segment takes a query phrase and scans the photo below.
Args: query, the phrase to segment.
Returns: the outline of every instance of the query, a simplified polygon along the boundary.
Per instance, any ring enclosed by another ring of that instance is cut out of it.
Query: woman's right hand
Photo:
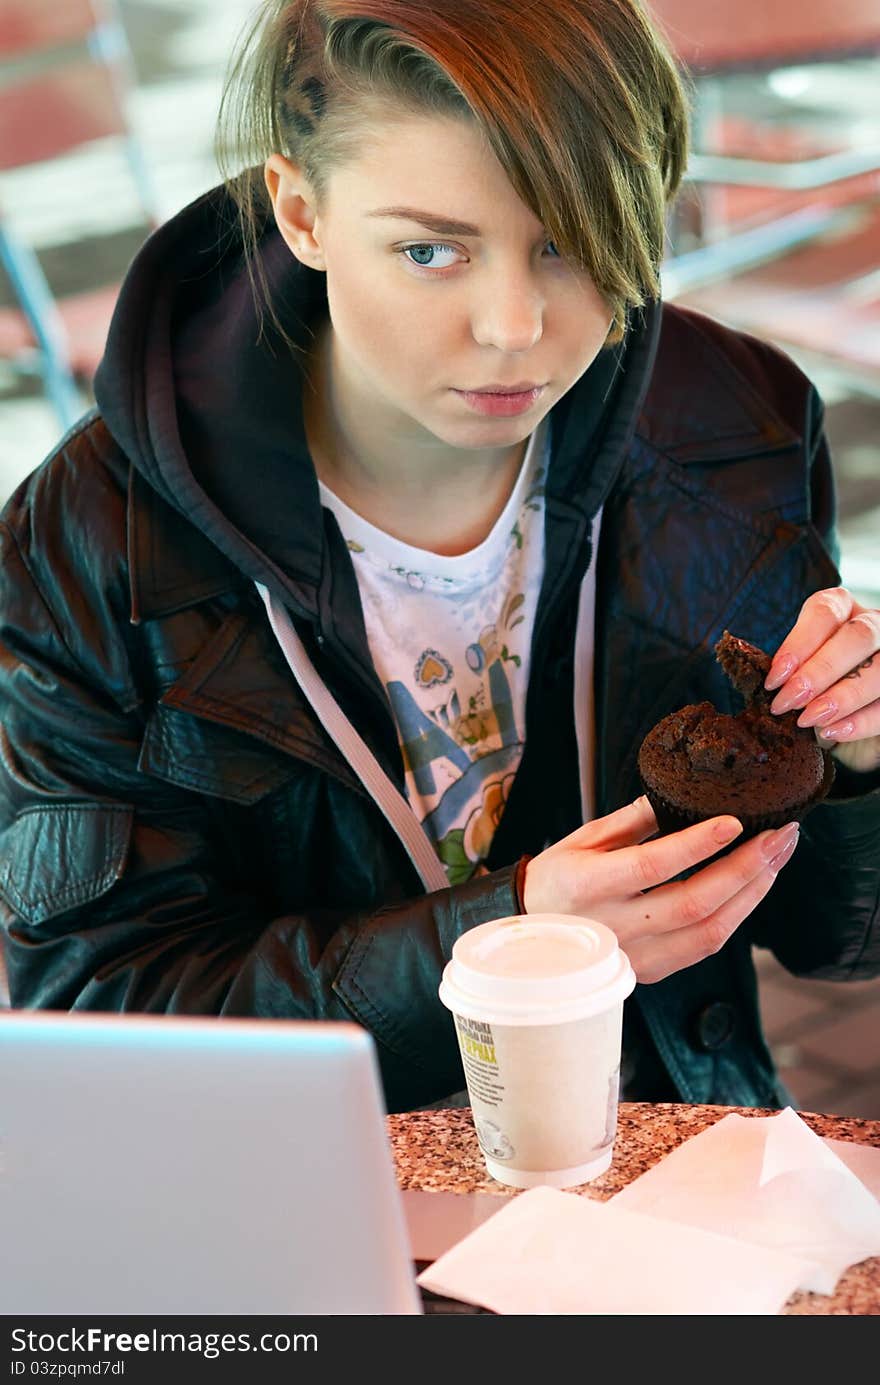
[[[792,856],[798,840],[798,823],[763,832],[681,881],[673,878],[719,852],[743,831],[737,818],[724,815],[649,841],[657,829],[656,818],[646,796],[623,808],[580,828],[533,858],[526,867],[523,898],[526,913],[561,913],[592,917],[612,928],[642,984],[657,981],[718,951],[771,888],[777,874]]]

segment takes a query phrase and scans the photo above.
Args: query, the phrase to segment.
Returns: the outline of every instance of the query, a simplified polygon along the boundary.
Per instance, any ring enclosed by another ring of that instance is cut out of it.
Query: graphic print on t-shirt
[[[543,569],[543,513],[549,430],[542,424],[529,441],[519,476],[504,511],[483,543],[463,556],[447,557],[407,545],[372,526],[321,484],[322,502],[334,511],[350,552],[358,582],[370,651],[398,730],[408,801],[434,843],[450,884],[463,883],[479,869],[487,857],[523,753],[531,635]]]
[[[469,878],[488,853],[522,754],[523,740],[515,709],[511,673],[522,670],[524,659],[513,631],[526,625],[524,592],[518,592],[504,601],[500,620],[482,628],[476,640],[447,654],[434,648],[426,648],[415,663],[411,688],[402,680],[392,679],[386,686],[398,729],[411,802],[418,800],[423,811],[422,824],[434,841],[451,885]]]

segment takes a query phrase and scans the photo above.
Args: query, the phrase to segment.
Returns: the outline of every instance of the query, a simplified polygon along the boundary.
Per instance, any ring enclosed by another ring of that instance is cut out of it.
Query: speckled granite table
[[[468,1107],[390,1115],[386,1120],[401,1188],[461,1192],[487,1192],[505,1196],[517,1195],[487,1175]],[[674,1104],[623,1103],[619,1109],[619,1124],[612,1165],[602,1176],[578,1189],[579,1194],[605,1201],[684,1141],[736,1109],[744,1116],[769,1115],[773,1112],[716,1106],[693,1106]],[[847,1315],[880,1314],[880,1258],[873,1258],[851,1268],[840,1278],[834,1296],[799,1293],[789,1300],[782,1312],[797,1315]],[[798,1115],[820,1136],[880,1146],[880,1122],[802,1112]]]

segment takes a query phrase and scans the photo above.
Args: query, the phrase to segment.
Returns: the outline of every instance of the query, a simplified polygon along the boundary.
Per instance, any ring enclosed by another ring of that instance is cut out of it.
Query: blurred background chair
[[[73,154],[97,140],[118,140],[146,230],[158,225],[157,203],[143,152],[128,119],[127,100],[134,81],[132,55],[114,0],[0,0],[0,174]],[[56,295],[36,251],[17,228],[13,206],[4,206],[0,186],[0,259],[12,289],[13,305],[0,310],[0,357],[26,373],[38,372],[64,430],[84,411],[80,385],[88,388],[102,353],[119,284],[109,284],[71,295]]]
[[[670,220],[670,250],[663,273],[664,296],[690,304],[737,326],[821,357],[872,393],[880,394],[880,103],[872,114],[844,107],[829,121],[827,99],[811,114],[811,91],[819,89],[832,63],[839,88],[840,60],[876,59],[880,52],[880,2],[871,0],[739,0],[734,8],[725,0],[649,0],[650,10],[692,76],[694,88],[693,149],[683,193]]]

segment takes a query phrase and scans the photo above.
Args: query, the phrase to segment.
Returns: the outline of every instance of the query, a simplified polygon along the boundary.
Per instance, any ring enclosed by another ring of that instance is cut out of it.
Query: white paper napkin
[[[871,1189],[880,1189],[880,1150],[839,1141],[823,1141],[789,1108],[771,1117],[745,1117],[732,1113],[684,1143],[607,1203],[541,1186],[515,1196],[420,1275],[418,1282],[431,1290],[506,1313],[775,1314],[797,1288],[831,1294],[844,1268],[880,1251],[880,1204]]]
[[[542,1185],[518,1195],[419,1276],[417,1281],[432,1291],[483,1306],[504,1314],[775,1314],[795,1289],[804,1273],[803,1262],[784,1253],[628,1211]]]
[[[611,1205],[732,1236],[742,1241],[779,1249],[811,1263],[798,1287],[830,1295],[842,1271],[851,1265],[880,1252],[880,1203],[835,1151],[811,1130],[790,1107],[770,1117],[748,1117],[732,1113],[684,1143],[614,1197]],[[866,1170],[870,1162],[867,1153],[861,1153],[857,1165]],[[880,1150],[871,1151],[876,1176]]]

